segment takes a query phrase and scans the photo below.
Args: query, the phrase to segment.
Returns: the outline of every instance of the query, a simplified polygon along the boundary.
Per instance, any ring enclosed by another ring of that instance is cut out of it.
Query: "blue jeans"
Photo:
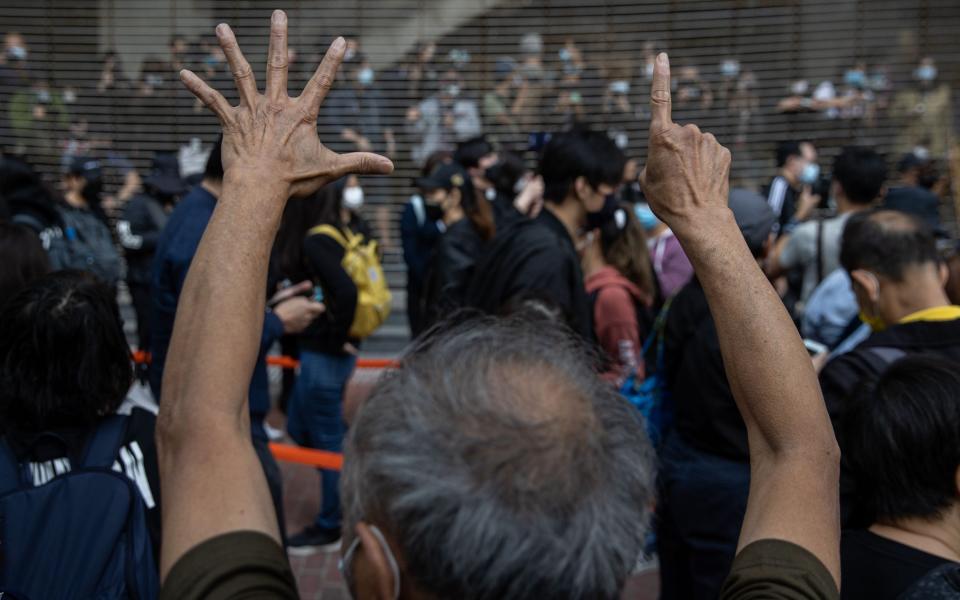
[[[657,508],[657,536],[661,584],[661,600],[716,600],[732,565],[746,507],[750,478],[749,464],[702,452],[684,441],[675,429],[668,437],[661,452],[661,468],[659,474],[660,497]]]
[[[356,365],[356,357],[351,355],[345,356],[303,351],[300,358],[300,372],[293,389],[288,410],[287,430],[291,437],[301,446],[341,453],[346,426],[342,417],[343,391]],[[339,472],[320,469],[321,489],[321,509],[315,520],[315,526],[325,529],[339,529],[341,522],[341,513],[339,487]]]

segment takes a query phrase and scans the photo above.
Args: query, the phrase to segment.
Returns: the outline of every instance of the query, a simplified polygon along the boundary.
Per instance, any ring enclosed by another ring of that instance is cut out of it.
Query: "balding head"
[[[653,456],[638,412],[596,376],[592,361],[574,337],[538,322],[484,319],[471,321],[434,336],[402,361],[402,367],[382,382],[361,410],[350,432],[343,477],[343,499],[348,533],[360,521],[377,524],[397,544],[407,576],[429,595],[440,597],[530,598],[553,597],[616,597],[643,547],[654,477]]]
[[[897,211],[881,210],[853,215],[848,222],[844,231],[840,257],[841,264],[849,272],[865,270],[893,281],[902,281],[906,270],[912,267],[929,265],[935,268],[939,261],[934,238],[932,232],[911,216]]]

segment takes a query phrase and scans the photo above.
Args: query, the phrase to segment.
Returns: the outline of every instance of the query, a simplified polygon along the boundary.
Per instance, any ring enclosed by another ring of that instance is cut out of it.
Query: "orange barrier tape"
[[[389,369],[398,367],[398,361],[391,359],[358,359],[356,367],[359,369]],[[277,366],[287,369],[295,369],[299,367],[299,361],[289,356],[267,356],[266,363],[271,366]],[[148,352],[141,350],[132,351],[132,356],[135,363],[140,364],[149,363],[151,358]]]
[[[269,448],[276,459],[281,461],[297,463],[324,469],[341,471],[343,462],[343,456],[337,453],[307,448],[285,444],[273,443],[269,443]]]

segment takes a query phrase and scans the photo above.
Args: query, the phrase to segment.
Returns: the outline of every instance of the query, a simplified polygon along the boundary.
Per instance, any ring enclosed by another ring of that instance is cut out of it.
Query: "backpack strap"
[[[328,224],[324,224],[311,228],[307,233],[308,236],[315,235],[326,235],[332,238],[346,250],[352,246],[351,241],[340,229]]]
[[[880,376],[883,372],[895,362],[906,355],[905,351],[901,349],[892,347],[870,347],[865,349],[864,357],[872,369]]]
[[[101,467],[110,468],[114,463],[126,432],[128,420],[124,415],[110,415],[97,428],[87,446],[79,466],[86,467]]]

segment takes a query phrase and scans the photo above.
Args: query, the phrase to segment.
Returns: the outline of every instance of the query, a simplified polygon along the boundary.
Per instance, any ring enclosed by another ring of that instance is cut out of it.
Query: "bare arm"
[[[240,107],[233,107],[189,70],[181,72],[183,83],[219,117],[224,133],[222,152],[225,171],[223,192],[189,270],[179,305],[164,378],[164,396],[156,426],[163,500],[162,578],[186,551],[209,538],[235,530],[258,530],[279,539],[271,497],[250,440],[247,392],[256,357],[264,313],[264,290],[270,248],[288,197],[308,194],[346,173],[388,173],[393,169],[390,161],[369,153],[338,155],[324,147],[316,135],[317,114],[344,54],[345,42],[337,38],[300,98],[288,98],[286,90],[286,15],[276,10],[272,20],[266,92],[260,95],[252,73],[228,25],[219,25],[216,32],[234,73],[241,99]]]
[[[779,298],[750,254],[727,203],[730,154],[710,133],[703,134],[693,125],[681,127],[671,122],[669,64],[665,53],[657,58],[653,83],[649,157],[644,173],[644,190],[658,216],[676,233],[693,265],[706,294],[717,327],[727,377],[748,431],[751,463],[751,481],[748,505],[739,543],[740,550],[753,541],[768,538],[787,540],[803,547],[819,558],[839,583],[839,451],[810,359]]]

